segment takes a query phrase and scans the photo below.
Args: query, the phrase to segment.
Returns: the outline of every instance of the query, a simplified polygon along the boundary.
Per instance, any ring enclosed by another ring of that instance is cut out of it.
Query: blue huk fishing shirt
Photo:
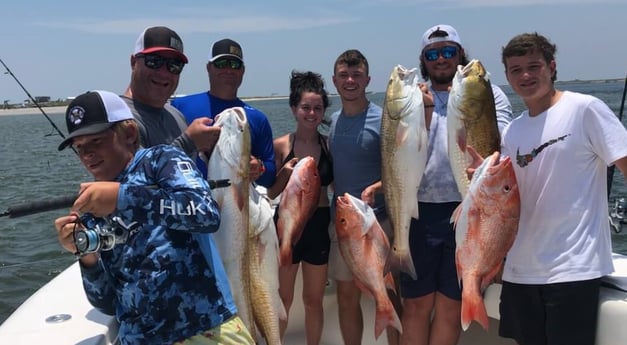
[[[231,294],[217,280],[227,281],[220,257],[203,254],[195,235],[217,231],[220,221],[218,206],[212,198],[208,184],[194,165],[193,161],[179,149],[171,146],[159,145],[146,149],[139,149],[130,165],[115,179],[120,183],[117,207],[111,217],[118,216],[126,224],[138,222],[140,227],[130,235],[125,244],[117,244],[111,251],[101,251],[98,264],[90,268],[81,267],[84,288],[91,304],[106,314],[115,315],[120,324],[119,337],[122,344],[171,344],[215,327],[234,316],[237,308],[223,296]]]

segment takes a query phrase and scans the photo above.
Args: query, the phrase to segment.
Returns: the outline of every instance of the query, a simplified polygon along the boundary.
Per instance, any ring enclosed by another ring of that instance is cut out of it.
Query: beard
[[[452,74],[439,75],[435,75],[429,76],[433,83],[445,85],[451,83],[455,75],[454,73]]]

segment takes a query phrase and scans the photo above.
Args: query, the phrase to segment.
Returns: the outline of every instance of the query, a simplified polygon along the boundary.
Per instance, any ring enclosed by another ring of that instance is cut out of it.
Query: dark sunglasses
[[[425,59],[428,61],[436,61],[441,55],[445,59],[450,59],[456,56],[458,51],[458,47],[454,46],[445,46],[439,49],[431,49],[425,50],[423,54]]]
[[[212,63],[216,68],[220,69],[224,69],[228,67],[228,68],[238,70],[242,68],[243,64],[240,60],[234,59],[220,59],[213,62]]]
[[[176,58],[167,58],[160,55],[154,54],[140,54],[142,53],[136,55],[137,58],[143,58],[145,66],[151,69],[157,69],[161,68],[166,63],[167,70],[171,73],[177,75],[181,73],[185,64],[183,60]]]

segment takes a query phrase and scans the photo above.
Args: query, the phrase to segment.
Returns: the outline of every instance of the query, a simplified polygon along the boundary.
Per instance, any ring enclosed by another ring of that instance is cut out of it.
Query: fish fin
[[[409,135],[408,124],[403,121],[399,121],[399,126],[397,127],[396,140],[396,145],[397,147],[402,145],[402,143],[406,141]]]
[[[412,217],[417,220],[418,218],[419,220],[419,212],[418,203],[414,203],[414,206],[412,211],[410,212],[411,216]]]
[[[242,188],[242,184],[241,182],[236,184],[235,188],[233,188],[234,198],[238,208],[240,211],[244,209],[244,206],[249,204],[249,199],[245,194]]]
[[[385,301],[381,306],[377,302],[377,307],[375,321],[375,339],[378,339],[382,333],[388,326],[392,327],[396,329],[402,334],[402,327],[401,322],[395,310],[393,305],[387,297],[383,300]]]
[[[397,293],[395,285],[394,278],[391,272],[387,272],[389,273],[385,274],[384,279],[385,285],[387,290],[391,290],[392,291],[396,294]]]
[[[467,155],[467,148],[466,150],[467,142],[467,133],[465,127],[461,127],[463,128],[457,130],[456,133],[456,141],[457,145],[461,152],[462,152]]]
[[[450,223],[452,223],[457,226],[457,222],[461,214],[462,210],[462,204],[460,203],[455,209],[452,214],[450,219]]]
[[[457,250],[456,248],[455,259],[455,261],[456,271],[458,279],[458,286],[460,289],[461,291],[462,287],[462,283],[461,279],[462,275],[462,268],[460,262],[459,246]]]
[[[285,307],[283,301],[279,298],[277,298],[275,302],[275,310],[279,311],[278,312],[278,317],[280,320],[287,321],[288,319],[288,315]]]
[[[414,265],[413,260],[409,251],[405,254],[399,254],[398,251],[393,248],[390,255],[390,269],[395,272],[401,271],[406,273],[412,277],[412,279],[416,280],[417,276]]]
[[[489,324],[487,313],[484,302],[480,294],[476,293],[468,293],[464,294],[462,289],[462,291],[461,320],[462,328],[465,332],[467,330],[470,324],[473,320],[477,321],[484,329],[484,330],[488,330]]]
[[[492,284],[495,280],[495,278],[501,270],[503,266],[504,262],[504,261],[500,260],[484,277],[484,278],[481,283],[481,288],[483,292],[490,284]]]

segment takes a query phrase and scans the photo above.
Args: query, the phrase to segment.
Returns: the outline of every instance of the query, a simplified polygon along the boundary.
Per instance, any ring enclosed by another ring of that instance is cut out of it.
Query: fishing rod
[[[0,63],[3,65],[6,70],[5,74],[7,74],[11,75],[33,103],[37,107],[52,126],[62,138],[63,139],[65,139],[65,135],[62,132],[51,119],[39,104],[31,95],[19,80],[4,62],[0,57]]]
[[[610,226],[616,233],[620,233],[625,225],[627,224],[627,201],[623,196],[615,200],[610,212],[609,218]],[[607,184],[608,202],[610,197],[613,180],[615,165],[613,165],[607,169]],[[619,121],[622,123],[623,113],[627,92],[627,77],[626,75],[620,108],[618,116]]]
[[[0,213],[0,217],[16,218],[49,211],[65,208],[70,208],[74,203],[78,195],[76,194],[72,194],[64,196],[48,199],[31,202],[27,202],[9,207],[5,212]],[[218,180],[208,180],[209,187],[212,189],[229,187],[231,183],[229,179],[220,179]]]
[[[619,121],[622,123],[623,113],[625,103],[627,94],[627,77],[626,75],[623,90],[622,98],[618,116]],[[612,186],[615,167],[615,165],[612,165],[612,166],[608,168],[607,181],[607,187],[608,199],[609,199],[611,191]]]
[[[43,200],[32,202],[27,202],[9,207],[6,212],[0,213],[0,217],[8,216],[10,218],[15,218],[58,209],[71,207],[78,196],[75,192],[75,194],[69,195]]]

